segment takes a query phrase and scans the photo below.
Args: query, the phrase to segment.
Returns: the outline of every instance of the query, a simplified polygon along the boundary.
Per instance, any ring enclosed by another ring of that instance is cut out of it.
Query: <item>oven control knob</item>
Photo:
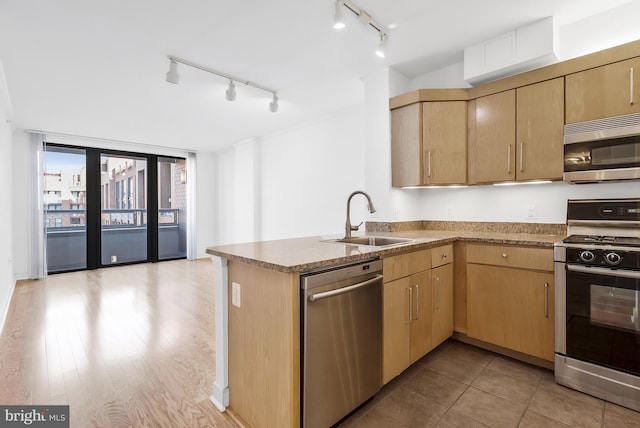
[[[618,254],[614,252],[610,252],[605,255],[605,258],[606,262],[610,265],[615,265],[613,266],[620,264],[622,260],[622,257]]]
[[[580,260],[581,260],[584,262],[593,262],[595,259],[595,255],[593,252],[589,251],[581,251],[579,255]]]

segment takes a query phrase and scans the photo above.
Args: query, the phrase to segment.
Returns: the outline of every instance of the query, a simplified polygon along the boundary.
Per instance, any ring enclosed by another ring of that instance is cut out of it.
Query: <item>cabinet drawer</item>
[[[554,271],[553,253],[552,249],[543,248],[523,247],[507,245],[493,245],[469,244],[467,247],[467,262],[472,263],[528,269],[550,271]]]
[[[450,244],[439,247],[431,249],[431,267],[434,268],[454,262],[453,261],[453,245]]]
[[[430,269],[431,265],[431,250],[428,249],[404,254],[396,256],[388,257],[383,259],[383,268],[384,282],[392,281],[392,280],[413,274],[425,270]]]

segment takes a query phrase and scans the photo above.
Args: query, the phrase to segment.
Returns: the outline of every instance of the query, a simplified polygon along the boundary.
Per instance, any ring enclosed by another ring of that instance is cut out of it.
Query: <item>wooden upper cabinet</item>
[[[432,102],[419,102],[391,110],[392,185],[396,187],[415,186],[434,184],[466,184],[467,146],[466,136],[467,112],[465,101],[434,101]]]
[[[640,112],[640,56],[626,60],[598,67],[566,76],[566,123],[573,123]]]
[[[474,146],[469,152],[474,154],[471,160],[474,164],[470,169],[470,183],[486,183],[510,181],[547,180],[562,179],[563,163],[564,87],[563,77],[554,79],[479,98],[475,102],[475,111],[470,115],[470,136],[470,140]]]
[[[516,156],[515,149],[516,127],[516,90],[510,90],[475,99],[475,123],[469,125],[474,129],[475,141],[471,142],[475,145],[474,149],[475,159],[472,160],[475,177],[470,177],[470,181],[474,183],[485,183],[511,181],[515,179],[515,162]]]
[[[423,185],[422,147],[422,106],[420,102],[395,109],[391,111],[391,147],[392,169],[392,186],[397,187]]]
[[[423,149],[424,183],[437,185],[442,184],[465,184],[467,177],[466,171],[467,159],[467,109],[465,101],[444,101],[440,102],[423,102]]]
[[[516,177],[517,181],[546,179],[551,180],[562,180],[563,166],[563,136],[564,114],[564,77],[551,80],[519,88],[516,93],[517,103],[516,111],[517,119],[516,129],[517,134],[515,151],[517,156],[516,165]]]

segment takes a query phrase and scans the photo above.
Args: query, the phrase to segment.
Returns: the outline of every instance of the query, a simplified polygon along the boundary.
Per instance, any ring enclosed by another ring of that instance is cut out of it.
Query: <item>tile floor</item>
[[[640,427],[640,413],[615,405],[556,384],[552,372],[456,341],[449,340],[430,353],[388,384],[367,404],[341,424],[339,428],[455,427],[600,427],[613,428]]]

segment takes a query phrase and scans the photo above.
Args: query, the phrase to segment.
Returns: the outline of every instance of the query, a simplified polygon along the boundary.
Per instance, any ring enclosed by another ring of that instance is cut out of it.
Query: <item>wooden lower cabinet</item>
[[[500,266],[496,266],[467,263],[467,336],[553,362],[554,352],[554,276],[552,272],[537,271]]]
[[[386,383],[403,371],[409,363],[410,324],[408,311],[409,299],[410,279],[408,277],[383,284],[383,383]]]
[[[453,334],[454,316],[454,270],[453,263],[448,264],[432,269],[431,275],[433,300],[432,329],[432,348],[434,348],[443,342]]]
[[[431,304],[430,269],[416,274],[383,284],[383,383],[386,383],[398,375],[410,365],[428,352],[431,348]]]
[[[410,276],[411,303],[410,318],[411,316],[410,329],[409,360],[409,365],[414,363],[432,349],[431,330],[432,317],[431,312],[432,305],[431,303],[430,270]]]
[[[384,277],[397,278],[383,283],[383,384],[388,382],[453,334],[453,253],[452,244],[429,250],[410,253],[385,259]],[[396,277],[403,274],[408,276]],[[428,269],[432,265],[437,267]]]

